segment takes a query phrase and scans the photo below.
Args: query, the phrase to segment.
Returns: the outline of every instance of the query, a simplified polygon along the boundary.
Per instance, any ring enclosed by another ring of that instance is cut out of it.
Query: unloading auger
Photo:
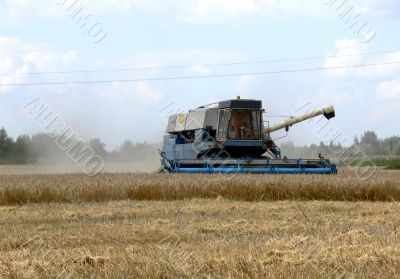
[[[321,156],[317,159],[293,159],[281,158],[281,151],[271,138],[272,133],[284,129],[288,131],[290,126],[324,114],[328,120],[335,117],[335,110],[331,105],[296,117],[292,117],[280,123],[270,126],[268,122],[264,122],[263,115],[262,102],[258,100],[246,100],[239,97],[237,99],[229,100],[191,110],[185,114],[170,115],[161,152],[161,161],[164,172],[169,173],[242,173],[269,174],[337,174],[337,166]]]

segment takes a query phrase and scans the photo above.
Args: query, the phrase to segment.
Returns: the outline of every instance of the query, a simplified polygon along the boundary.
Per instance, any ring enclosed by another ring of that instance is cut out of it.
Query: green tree
[[[13,161],[17,164],[25,164],[32,161],[31,145],[31,141],[30,137],[26,135],[21,135],[23,136],[19,136],[15,142],[14,146],[13,155]]]
[[[362,136],[360,142],[362,149],[366,154],[371,155],[379,155],[379,141],[377,136],[375,132],[371,131],[366,131]]]
[[[366,145],[370,145],[377,146],[378,144],[378,138],[375,132],[373,131],[365,131],[361,138],[361,142],[359,143]]]
[[[384,139],[381,143],[383,149],[385,153],[384,155],[396,156],[400,156],[400,137],[398,136],[395,136]]]
[[[101,140],[97,138],[98,139],[94,139],[90,140],[89,145],[93,150],[96,154],[97,155],[104,159],[105,159],[108,154],[105,148],[106,145],[102,142],[101,141]]]
[[[357,136],[355,136],[353,142],[354,145],[357,146],[360,144],[360,143]]]
[[[10,158],[11,153],[13,149],[13,142],[12,138],[9,137],[7,132],[3,126],[0,130],[0,162],[4,163],[8,163],[8,161]]]

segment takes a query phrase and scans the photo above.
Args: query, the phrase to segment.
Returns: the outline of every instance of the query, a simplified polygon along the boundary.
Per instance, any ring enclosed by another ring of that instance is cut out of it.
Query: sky
[[[307,103],[314,107],[334,104],[337,117],[331,120],[344,136],[352,139],[367,130],[375,130],[381,138],[400,134],[398,120],[400,109],[400,64],[391,64],[400,61],[400,5],[399,1],[369,0],[185,0],[0,0],[0,126],[4,126],[12,137],[43,132],[43,128],[25,114],[20,107],[38,96],[83,139],[101,138],[110,151],[127,139],[137,142],[161,143],[168,115],[217,101],[240,97],[262,100],[268,116],[295,115],[297,109]],[[303,145],[327,140],[309,122],[292,127],[288,136],[277,143],[291,140]],[[230,77],[216,77],[166,80],[159,78],[218,75],[234,74]],[[104,83],[70,84],[75,81],[103,81],[113,81]],[[307,71],[294,71],[315,68],[335,68],[330,70]],[[254,75],[250,73],[278,71],[282,73]],[[275,117],[267,117],[272,124],[283,119]],[[348,66],[374,64],[375,66],[352,68]],[[50,85],[37,85],[37,83],[62,83]],[[134,82],[124,82],[120,80],[138,80]],[[276,138],[285,135],[277,133]]]

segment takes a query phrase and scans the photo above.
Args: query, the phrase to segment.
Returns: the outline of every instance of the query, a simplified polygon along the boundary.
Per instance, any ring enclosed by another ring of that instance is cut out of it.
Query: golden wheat
[[[221,175],[203,175],[129,174],[101,174],[95,177],[89,177],[83,174],[45,175],[0,175],[0,205],[15,205],[20,204],[62,202],[67,203],[76,202],[93,202],[127,200],[178,200],[195,198],[212,199],[220,197],[232,200],[255,201],[298,200],[353,201],[400,201],[400,172],[392,171],[379,171],[373,176],[367,180],[363,180],[354,175],[353,171],[349,170],[338,175],[332,176],[290,175],[237,175],[232,177]]]

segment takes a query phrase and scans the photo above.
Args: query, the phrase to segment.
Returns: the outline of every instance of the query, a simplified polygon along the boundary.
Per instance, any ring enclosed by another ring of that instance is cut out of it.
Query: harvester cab
[[[337,173],[336,166],[326,159],[322,158],[305,160],[281,158],[281,151],[272,139],[271,134],[284,128],[288,131],[289,127],[303,121],[322,115],[329,119],[335,116],[334,108],[330,106],[301,115],[271,126],[263,121],[263,113],[262,102],[258,100],[247,100],[239,99],[229,100],[191,110],[186,114],[171,115],[169,119],[161,153],[163,170],[168,173],[295,173],[332,174]]]

